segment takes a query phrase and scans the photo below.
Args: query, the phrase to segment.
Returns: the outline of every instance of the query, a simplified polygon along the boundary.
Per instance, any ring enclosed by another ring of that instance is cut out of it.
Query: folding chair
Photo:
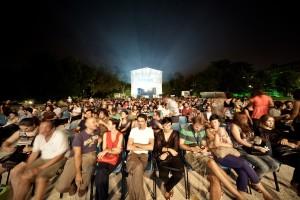
[[[180,154],[182,162],[183,160],[184,166],[184,177],[185,191],[185,195],[186,199],[190,199],[190,190],[189,175],[189,170],[192,170],[192,168],[190,164],[185,161],[185,157],[184,156],[186,152],[183,150],[181,150]]]
[[[146,168],[147,171],[147,169],[153,172],[151,172],[151,177],[150,177],[152,180],[152,191],[149,192],[151,192],[151,196],[153,200],[156,200],[157,196],[156,185],[157,187],[157,178],[158,180],[157,173],[158,169],[156,161],[151,151],[150,153],[149,151],[148,164]]]

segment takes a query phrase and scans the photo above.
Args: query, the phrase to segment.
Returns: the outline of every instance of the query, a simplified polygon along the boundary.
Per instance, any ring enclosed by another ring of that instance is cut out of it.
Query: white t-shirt
[[[58,117],[60,117],[62,112],[62,109],[59,107],[55,108],[53,111],[56,115]]]
[[[129,138],[133,139],[133,142],[139,144],[148,144],[150,143],[150,139],[154,139],[154,134],[152,128],[148,127],[147,127],[144,129],[140,129],[137,127],[135,128],[133,128],[130,133]],[[134,153],[139,154],[145,153],[146,154],[149,152],[147,151],[140,150],[138,151],[133,151]]]
[[[40,134],[36,136],[33,146],[33,152],[41,152],[41,158],[44,159],[51,159],[66,152],[68,150],[69,146],[67,136],[65,133],[60,130],[55,130],[48,142],[47,143],[44,136]]]
[[[176,101],[172,99],[168,99],[167,104],[167,109],[170,110],[170,111],[173,117],[174,116],[178,116],[180,115],[178,105]]]
[[[72,116],[76,116],[80,115],[82,110],[81,107],[74,107],[74,109],[72,111]]]

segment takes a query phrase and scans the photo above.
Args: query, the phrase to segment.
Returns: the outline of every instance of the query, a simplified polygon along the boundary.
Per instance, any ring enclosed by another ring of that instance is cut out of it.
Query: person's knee
[[[159,172],[159,178],[164,180],[169,178],[169,174],[167,173],[165,173]]]
[[[215,167],[216,163],[213,159],[209,159],[207,162],[207,167],[210,168],[211,168]]]
[[[240,161],[242,168],[249,168],[247,167],[252,168],[253,165],[248,162],[247,160],[243,159],[240,160]]]
[[[135,164],[134,173],[139,173],[140,174],[144,172],[144,168],[142,163],[140,162],[139,162]]]
[[[274,161],[271,166],[271,170],[274,171],[278,170],[280,167],[280,163],[276,161]]]
[[[172,177],[173,176],[176,180],[181,180],[182,176],[183,178],[183,173],[181,172],[176,172],[178,173],[173,173]]]
[[[269,166],[265,164],[262,164],[258,166],[255,166],[254,170],[255,168],[255,172],[256,171],[261,174],[263,174],[269,171],[270,170]]]

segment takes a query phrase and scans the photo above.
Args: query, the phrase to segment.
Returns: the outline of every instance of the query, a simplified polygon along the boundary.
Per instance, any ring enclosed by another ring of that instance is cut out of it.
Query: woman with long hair
[[[300,164],[299,160],[300,156],[299,141],[291,139],[287,134],[279,132],[275,127],[275,120],[272,116],[268,115],[263,115],[260,120],[260,125],[259,132],[261,136],[263,141],[268,145],[271,150],[273,156],[280,161],[280,162],[295,168],[291,182],[292,187],[297,190],[299,197],[300,193]]]
[[[254,168],[258,176],[261,177],[267,173],[275,171],[279,168],[279,163],[267,153],[269,152],[268,148],[267,148],[255,143],[257,137],[254,136],[254,133],[249,124],[248,119],[246,114],[240,113],[235,113],[233,120],[233,122],[230,127],[230,131],[233,139],[233,144],[236,149],[241,153],[241,157],[245,158],[248,162],[252,164],[255,168]]]

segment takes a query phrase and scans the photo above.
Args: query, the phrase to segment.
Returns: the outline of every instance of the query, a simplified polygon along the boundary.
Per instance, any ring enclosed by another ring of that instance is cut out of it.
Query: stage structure
[[[131,96],[136,97],[157,98],[158,96],[159,98],[162,93],[162,71],[153,69],[148,67],[143,68],[134,70],[131,71]]]

